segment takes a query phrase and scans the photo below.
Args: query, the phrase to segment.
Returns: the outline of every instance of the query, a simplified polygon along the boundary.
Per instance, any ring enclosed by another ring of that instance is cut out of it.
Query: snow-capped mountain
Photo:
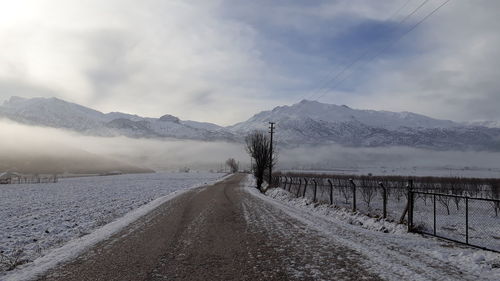
[[[304,120],[304,118],[310,119],[319,122],[325,122],[344,123],[357,122],[370,127],[392,130],[404,127],[411,128],[450,128],[460,126],[459,124],[451,121],[435,119],[421,115],[409,112],[396,112],[352,109],[345,105],[340,106],[332,104],[326,104],[315,101],[302,100],[301,102],[290,106],[280,106],[275,108],[271,111],[263,111],[244,122],[231,126],[231,129],[238,131],[257,128],[271,120]]]
[[[55,98],[36,98],[28,99],[17,97],[12,97],[0,107],[0,116],[22,123],[33,125],[68,129],[90,135],[107,136],[115,136],[122,135],[132,137],[161,138],[168,137],[174,138],[204,140],[234,140],[233,134],[218,125],[191,121],[183,121],[174,116],[166,115],[159,118],[149,118],[117,112],[103,113],[77,104],[71,103]]]
[[[82,131],[90,130],[100,126],[102,122],[106,118],[104,114],[98,111],[72,103],[66,102],[56,98],[37,98],[27,99],[19,97],[11,97],[9,100],[5,101],[0,109],[0,115],[4,116],[15,121],[28,124],[62,128],[67,128]]]
[[[222,127],[215,124],[192,121],[185,121],[167,114],[159,118],[151,118],[117,112],[105,113],[55,98],[37,98],[29,99],[13,97],[0,106],[0,116],[19,122],[34,125],[69,129],[89,135],[106,136],[123,136],[146,138],[164,138],[191,139],[209,141],[218,140],[242,142],[245,135],[256,129],[267,130],[269,121],[276,122],[276,138],[279,143],[289,145],[312,144],[338,144],[346,146],[365,147],[403,146],[439,149],[500,150],[500,128],[493,126],[494,122],[464,124],[446,120],[440,120],[409,112],[395,112],[353,109],[349,107],[304,100],[291,106],[279,106],[270,111],[260,112],[246,121],[227,127]]]
[[[440,149],[500,149],[500,129],[472,126],[466,126],[452,121],[435,119],[414,113],[406,112],[397,113],[395,112],[353,109],[348,107],[303,100],[299,103],[289,106],[279,106],[270,111],[264,111],[257,114],[248,120],[229,127],[231,131],[241,134],[257,129],[265,129],[270,121],[276,122],[276,139],[280,142],[292,144],[317,144],[334,143],[349,146],[371,147],[378,146],[404,146]]]

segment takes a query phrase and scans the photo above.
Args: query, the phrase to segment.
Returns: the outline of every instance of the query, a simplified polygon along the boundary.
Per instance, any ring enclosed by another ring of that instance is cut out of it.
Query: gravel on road
[[[311,228],[264,201],[244,190],[242,183],[246,175],[237,174],[217,184],[194,189],[178,196],[167,202],[114,236],[100,243],[74,260],[49,271],[38,280],[43,281],[121,280],[146,280],[150,281],[169,280],[381,280],[379,277],[363,268],[361,260],[365,258],[355,251],[344,246],[324,242],[323,234]]]

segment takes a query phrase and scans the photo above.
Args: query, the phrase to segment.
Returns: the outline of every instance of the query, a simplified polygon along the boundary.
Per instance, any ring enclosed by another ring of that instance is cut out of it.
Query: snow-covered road
[[[207,186],[185,192],[162,205],[121,232],[100,243],[74,260],[50,271],[44,276],[39,277],[39,281],[128,280],[148,281],[177,280],[312,280],[382,280],[378,275],[364,268],[363,257],[354,250],[338,244],[323,243],[322,234],[283,212],[267,202],[248,193],[245,186],[240,184],[246,176],[238,174],[212,186]]]

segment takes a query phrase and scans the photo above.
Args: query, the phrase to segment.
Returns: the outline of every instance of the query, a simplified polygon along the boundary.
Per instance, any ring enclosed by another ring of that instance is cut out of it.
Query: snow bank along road
[[[339,234],[329,233],[298,216],[299,210],[277,203],[248,191],[246,176],[239,174],[214,185],[191,190],[176,197],[159,207],[124,230],[97,245],[71,262],[50,271],[38,280],[255,280],[454,280],[477,280],[477,276],[464,272],[450,264],[434,263],[433,258],[408,254],[408,258],[395,249],[393,258],[379,255],[373,257],[366,256],[355,244],[360,238],[353,237],[367,232],[356,233],[355,228],[341,229],[342,224],[335,225]],[[349,238],[354,238],[352,243],[346,242]]]

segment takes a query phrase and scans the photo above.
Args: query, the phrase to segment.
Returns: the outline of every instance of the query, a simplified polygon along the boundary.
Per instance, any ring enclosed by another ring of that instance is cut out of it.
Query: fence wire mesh
[[[500,216],[499,212],[500,200],[490,199],[444,194],[421,192],[414,192],[412,229],[417,232],[425,233],[478,247],[496,251],[500,251]]]
[[[379,177],[358,177],[354,178],[343,176],[316,177],[312,176],[277,176],[276,181],[280,187],[299,197],[304,197],[316,202],[330,204],[363,213],[375,217],[383,217],[395,221],[406,221],[412,231],[428,234],[490,250],[500,251],[500,186],[499,181],[480,181],[476,182],[469,180],[462,182],[457,179],[447,181],[442,179],[428,179],[409,182],[400,178],[392,179],[383,179]],[[411,212],[409,217],[406,211]],[[412,200],[408,201],[409,196]]]
[[[468,199],[468,230],[469,242],[470,244],[486,248],[492,248],[493,250],[500,251],[500,200],[493,200],[489,201],[472,199]]]

